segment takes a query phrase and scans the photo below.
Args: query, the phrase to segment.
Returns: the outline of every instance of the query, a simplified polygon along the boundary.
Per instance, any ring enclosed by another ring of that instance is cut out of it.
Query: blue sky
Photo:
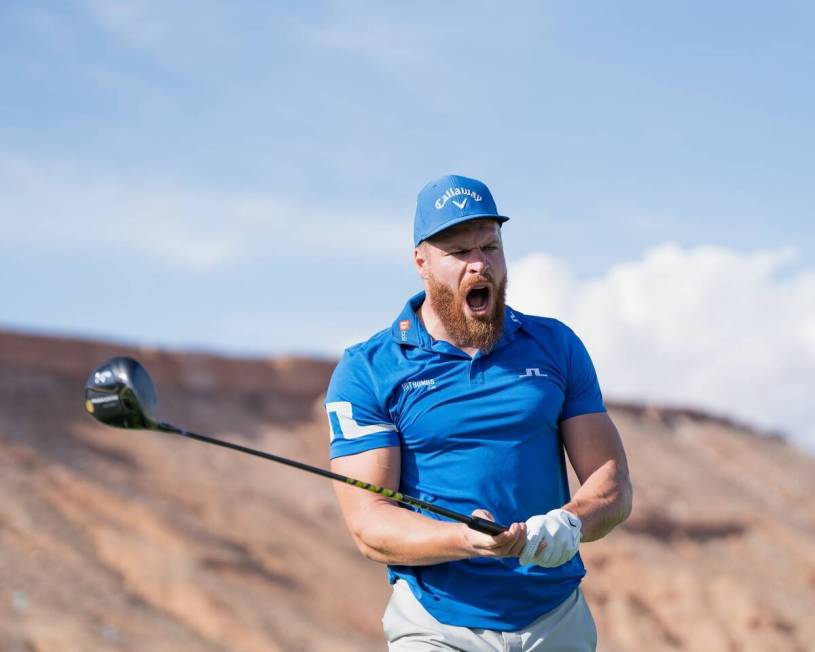
[[[812,3],[480,2],[415,3],[309,2],[156,2],[92,0],[65,3],[5,0],[0,9],[0,324],[10,327],[243,354],[313,353],[329,355],[385,326],[419,285],[411,264],[411,224],[416,192],[430,179],[454,171],[488,182],[503,213],[513,217],[504,230],[508,260],[519,269],[537,256],[548,256],[571,275],[570,292],[611,280],[620,266],[645,264],[655,247],[674,246],[691,263],[699,247],[715,247],[725,261],[783,260],[761,277],[766,296],[796,295],[791,320],[809,325],[815,299],[809,294],[815,259],[813,182],[815,168],[813,7]],[[533,305],[557,281],[545,276],[514,301]],[[729,301],[727,284],[708,306]]]

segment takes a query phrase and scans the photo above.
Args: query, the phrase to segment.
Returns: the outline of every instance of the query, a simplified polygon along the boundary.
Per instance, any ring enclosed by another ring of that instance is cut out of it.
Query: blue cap
[[[491,218],[503,223],[510,218],[498,214],[495,202],[487,186],[478,180],[456,175],[447,175],[429,183],[419,192],[414,224],[414,243],[416,247],[422,241],[446,229],[463,222],[481,218]]]

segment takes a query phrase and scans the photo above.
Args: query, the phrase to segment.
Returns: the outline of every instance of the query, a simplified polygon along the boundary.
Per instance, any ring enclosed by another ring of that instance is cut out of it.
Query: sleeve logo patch
[[[325,405],[329,421],[331,442],[338,438],[347,440],[390,432],[397,432],[396,426],[389,423],[369,423],[361,424],[354,417],[352,403],[345,401],[329,402]]]

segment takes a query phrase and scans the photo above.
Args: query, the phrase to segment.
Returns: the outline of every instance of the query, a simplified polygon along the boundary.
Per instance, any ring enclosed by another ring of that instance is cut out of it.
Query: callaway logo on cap
[[[474,192],[470,188],[464,187],[465,188],[457,187],[455,188],[451,187],[446,190],[444,194],[436,200],[435,204],[436,210],[441,210],[448,200],[452,200],[453,204],[459,208],[464,209],[470,196],[474,201],[479,202],[482,200],[482,196]],[[458,200],[453,198],[460,195],[464,195],[465,196]]]
[[[478,180],[456,175],[448,175],[427,184],[419,193],[414,224],[414,243],[416,247],[422,241],[448,228],[465,221],[482,218],[493,218],[502,223],[510,218],[499,215],[494,200],[487,186]]]

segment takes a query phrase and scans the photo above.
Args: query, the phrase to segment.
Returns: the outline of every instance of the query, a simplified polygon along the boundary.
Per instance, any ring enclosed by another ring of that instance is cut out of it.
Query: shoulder
[[[570,368],[575,360],[587,357],[588,353],[582,341],[571,327],[557,319],[549,317],[522,314],[514,311],[519,322],[521,329],[535,345],[549,355],[556,365],[564,369]]]
[[[366,386],[377,391],[380,385],[379,379],[386,375],[393,367],[398,366],[397,345],[393,340],[389,328],[378,332],[365,341],[354,344],[345,349],[332,375],[329,392],[334,389],[351,384],[361,386]]]
[[[513,308],[512,313],[516,315],[524,329],[537,339],[543,339],[552,344],[566,344],[578,338],[573,329],[560,320],[549,317],[523,314]]]
[[[392,339],[390,329],[383,329],[372,336],[367,340],[352,345],[346,348],[340,361],[340,365],[364,365],[371,364],[380,359],[385,358],[392,354],[392,350],[398,346]]]

